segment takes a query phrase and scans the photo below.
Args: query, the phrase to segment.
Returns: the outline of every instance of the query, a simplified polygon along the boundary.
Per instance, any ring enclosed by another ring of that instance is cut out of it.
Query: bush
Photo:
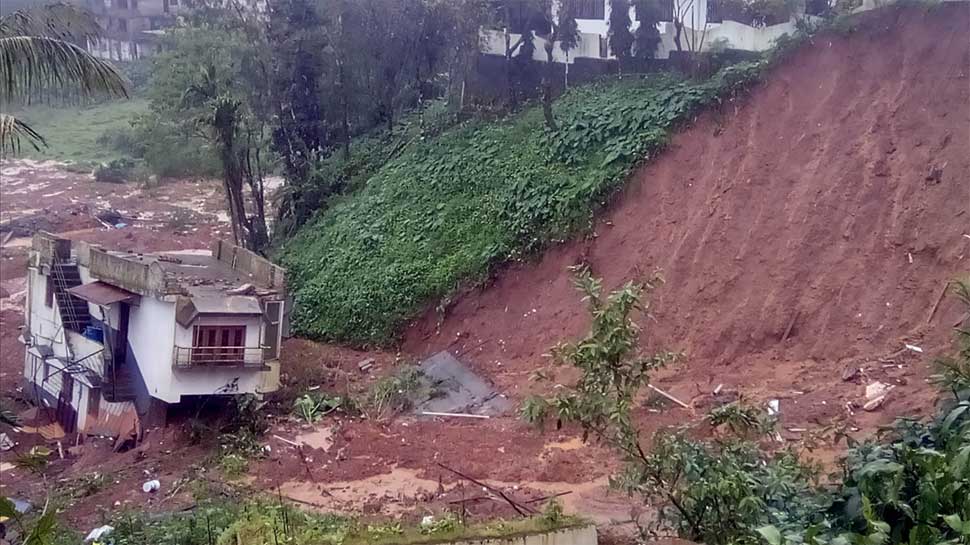
[[[150,113],[135,117],[127,127],[109,129],[98,137],[98,143],[117,152],[143,161],[148,171],[158,176],[171,178],[199,176],[204,177],[215,177],[221,175],[221,163],[208,146],[190,135],[184,134],[183,130],[173,124],[164,122],[157,114]]]
[[[415,366],[403,366],[390,375],[373,384],[365,396],[363,403],[363,410],[372,416],[379,418],[402,412],[410,408],[415,400],[420,397],[428,397],[427,386],[422,379],[423,373]]]
[[[110,183],[126,183],[130,179],[135,168],[135,163],[131,159],[121,158],[97,166],[94,171],[94,177],[96,181]]]

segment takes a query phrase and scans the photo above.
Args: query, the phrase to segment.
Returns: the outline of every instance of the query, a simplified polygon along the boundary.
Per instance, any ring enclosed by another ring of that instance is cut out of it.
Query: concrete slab
[[[494,387],[447,351],[442,351],[423,361],[419,366],[426,380],[430,382],[433,395],[415,405],[415,412],[419,414],[423,411],[465,413],[494,416],[504,412],[511,408],[511,402],[494,389]]]

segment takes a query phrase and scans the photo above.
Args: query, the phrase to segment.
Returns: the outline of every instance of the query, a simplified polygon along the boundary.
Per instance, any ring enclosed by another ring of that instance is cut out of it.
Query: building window
[[[123,32],[127,32],[128,30],[128,21],[125,19],[118,19],[118,27],[119,31]]]
[[[723,22],[723,17],[721,13],[719,0],[707,0],[707,22],[714,23],[719,23]]]
[[[566,0],[571,2],[571,7],[576,19],[584,19],[605,20],[605,0]]]
[[[674,2],[678,0],[659,0],[660,11],[660,15],[659,22],[673,22],[674,18]]]
[[[263,345],[265,358],[270,360],[277,359],[279,355],[279,342],[281,330],[281,326],[283,305],[282,301],[272,301],[265,304],[264,319],[265,323]]]
[[[246,326],[195,326],[193,330],[193,340],[191,360],[193,364],[241,364],[243,360],[246,334]]]
[[[122,9],[128,9],[128,0],[117,0],[117,8]]]

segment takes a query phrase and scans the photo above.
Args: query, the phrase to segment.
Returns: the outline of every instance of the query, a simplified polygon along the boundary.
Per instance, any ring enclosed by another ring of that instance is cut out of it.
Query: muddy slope
[[[687,352],[689,360],[669,375],[665,382],[685,397],[694,396],[720,382],[766,396],[792,389],[818,396],[799,416],[820,421],[838,415],[834,405],[857,396],[862,380],[878,378],[899,385],[890,413],[918,410],[929,405],[926,359],[910,353],[880,364],[876,358],[895,352],[904,340],[923,343],[928,352],[945,347],[949,327],[960,315],[954,303],[944,301],[928,324],[928,317],[946,281],[970,269],[970,167],[970,4],[956,3],[930,8],[887,9],[863,15],[861,29],[845,35],[825,35],[797,52],[744,100],[724,112],[706,114],[674,138],[668,151],[636,173],[626,192],[596,226],[593,240],[572,242],[550,250],[538,263],[510,267],[488,289],[463,296],[444,318],[431,313],[409,330],[404,349],[420,356],[446,347],[456,351],[513,393],[530,388],[526,376],[545,362],[542,354],[555,343],[582,333],[588,321],[565,267],[585,260],[610,288],[660,269],[667,282],[652,298],[653,320],[643,320],[649,342]],[[841,383],[843,367],[863,363],[860,384]]]

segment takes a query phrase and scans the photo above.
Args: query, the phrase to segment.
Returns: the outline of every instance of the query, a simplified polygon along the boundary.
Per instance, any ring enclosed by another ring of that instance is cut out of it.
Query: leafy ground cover
[[[392,343],[404,324],[427,306],[453,293],[461,283],[483,280],[494,265],[520,258],[589,224],[592,213],[621,184],[630,168],[662,148],[669,132],[703,106],[726,98],[757,79],[770,61],[764,60],[731,65],[704,81],[690,81],[667,75],[613,79],[571,90],[555,103],[558,130],[545,129],[541,108],[533,107],[502,121],[464,123],[433,137],[415,139],[369,177],[360,189],[335,200],[282,245],[277,257],[289,268],[297,304],[293,325],[299,334],[316,339],[371,345]]]

